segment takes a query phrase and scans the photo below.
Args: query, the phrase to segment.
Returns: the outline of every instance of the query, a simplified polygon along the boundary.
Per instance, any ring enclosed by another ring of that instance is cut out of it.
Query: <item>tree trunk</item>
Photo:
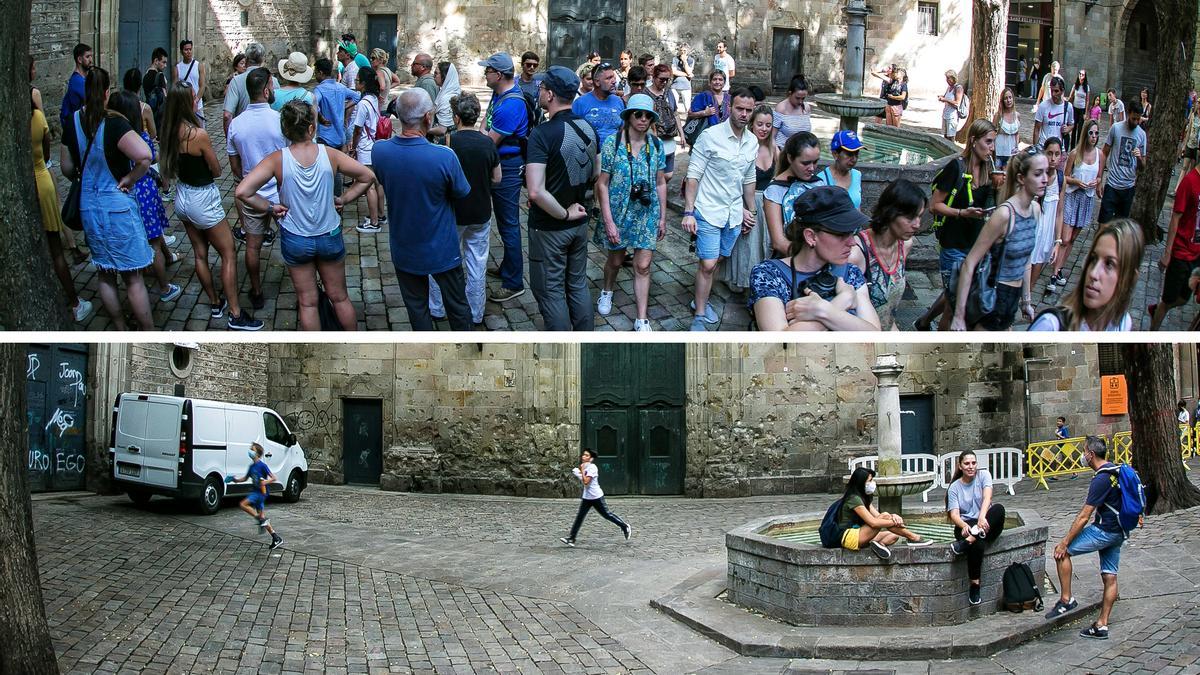
[[[0,570],[0,634],[8,637],[0,645],[0,673],[58,673],[56,658],[45,616],[36,557],[26,461],[28,450],[28,433],[24,413],[4,415],[0,421],[0,497],[0,560],[5,561]],[[0,352],[0,409],[23,412],[26,408],[25,381],[26,347],[19,344],[2,344]]]
[[[1178,162],[1177,150],[1185,122],[1184,106],[1191,84],[1191,66],[1195,59],[1198,0],[1157,0],[1153,5],[1157,11],[1160,53],[1155,87],[1152,93],[1152,119],[1148,133],[1146,166],[1137,176],[1137,188],[1131,214],[1142,227],[1148,244],[1162,240],[1163,232],[1158,225],[1174,168]],[[1138,92],[1126,90],[1122,93],[1127,101],[1138,100]]]
[[[1005,83],[1005,67],[1009,0],[973,0],[972,35],[970,90],[970,115],[955,139],[965,144],[971,121],[978,119],[992,120],[997,111],[999,99]]]
[[[5,271],[5,283],[0,284],[0,330],[68,330],[73,328],[65,295],[53,271],[41,216],[33,174],[30,127],[30,98],[28,74],[28,50],[31,15],[31,0],[0,0],[0,16],[7,17],[0,25],[0,43],[10,46],[0,51],[0,92],[5,103],[0,100],[0,127],[9,131],[0,136],[0,204],[5,205],[0,210],[0,265]]]
[[[1200,490],[1189,482],[1183,467],[1175,407],[1174,366],[1173,349],[1170,344],[1124,344],[1121,349],[1129,395],[1128,405],[1133,445],[1133,463],[1145,483],[1150,508],[1155,513],[1166,513],[1200,504]]]

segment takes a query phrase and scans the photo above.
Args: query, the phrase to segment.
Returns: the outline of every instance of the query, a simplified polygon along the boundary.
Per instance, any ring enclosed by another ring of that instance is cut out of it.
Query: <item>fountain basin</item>
[[[825,111],[840,117],[852,117],[857,118],[881,116],[886,106],[885,102],[879,97],[846,97],[839,94],[814,94],[808,98]]]
[[[1003,535],[987,549],[982,574],[982,605],[970,606],[967,596],[968,581],[965,558],[954,555],[945,543],[923,548],[909,548],[901,544],[893,546],[893,562],[884,564],[872,552],[822,548],[814,535],[824,512],[773,516],[756,520],[726,533],[727,558],[727,601],[797,626],[928,626],[953,625],[999,611],[1004,570],[1013,562],[1026,562],[1040,580],[1045,570],[1044,558],[1048,527],[1035,512],[1010,510]],[[918,530],[927,530],[935,540],[947,541],[945,516],[908,518]]]
[[[873,478],[876,485],[876,494],[882,498],[899,497],[919,494],[929,489],[933,486],[936,474],[932,472],[924,473],[911,473],[898,476],[883,476],[877,475]]]

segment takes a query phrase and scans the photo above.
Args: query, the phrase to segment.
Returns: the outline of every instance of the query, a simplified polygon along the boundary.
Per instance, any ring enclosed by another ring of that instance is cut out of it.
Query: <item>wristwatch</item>
[[[694,217],[694,210],[686,210],[681,214],[685,217]]]

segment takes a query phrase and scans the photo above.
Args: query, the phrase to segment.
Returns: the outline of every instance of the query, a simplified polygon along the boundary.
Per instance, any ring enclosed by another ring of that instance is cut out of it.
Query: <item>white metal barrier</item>
[[[975,450],[979,468],[987,469],[992,476],[993,484],[1004,485],[1009,495],[1015,495],[1014,485],[1024,479],[1023,459],[1019,449],[1010,447]],[[936,456],[929,454],[913,454],[901,456],[901,468],[904,473],[934,472],[935,476],[934,485],[921,494],[923,501],[927,503],[929,492],[936,488],[947,488],[952,481],[961,450]],[[871,455],[850,459],[849,464],[850,472],[860,466],[877,470],[878,456]]]

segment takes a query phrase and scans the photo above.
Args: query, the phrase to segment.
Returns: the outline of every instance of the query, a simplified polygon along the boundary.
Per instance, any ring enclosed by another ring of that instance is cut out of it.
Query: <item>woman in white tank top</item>
[[[374,181],[374,175],[370,169],[336,149],[314,143],[316,123],[314,108],[300,99],[287,102],[281,112],[281,129],[291,145],[268,156],[238,184],[236,196],[244,204],[256,210],[271,209],[281,225],[281,251],[297,294],[299,309],[298,322],[301,330],[320,330],[318,276],[343,330],[356,330],[357,318],[346,289],[344,259],[346,253],[341,230],[341,207],[364,194]],[[279,205],[273,207],[256,192],[274,176],[279,186]],[[333,183],[336,171],[355,179],[354,184],[339,197],[334,198]]]
[[[1015,104],[1015,94],[1011,89],[1007,88],[1002,91],[999,108],[994,118],[993,123],[997,130],[994,149],[995,159],[995,169],[1004,171],[1010,158],[1017,150],[1019,142],[1020,122],[1020,117]]]
[[[1068,157],[1064,172],[1064,196],[1059,207],[1062,213],[1060,229],[1058,236],[1061,241],[1060,249],[1054,263],[1054,275],[1051,281],[1065,288],[1067,282],[1060,274],[1069,257],[1078,232],[1091,224],[1095,206],[1097,181],[1100,167],[1100,153],[1097,147],[1100,141],[1099,124],[1097,120],[1089,120],[1082,125],[1079,145]]]

